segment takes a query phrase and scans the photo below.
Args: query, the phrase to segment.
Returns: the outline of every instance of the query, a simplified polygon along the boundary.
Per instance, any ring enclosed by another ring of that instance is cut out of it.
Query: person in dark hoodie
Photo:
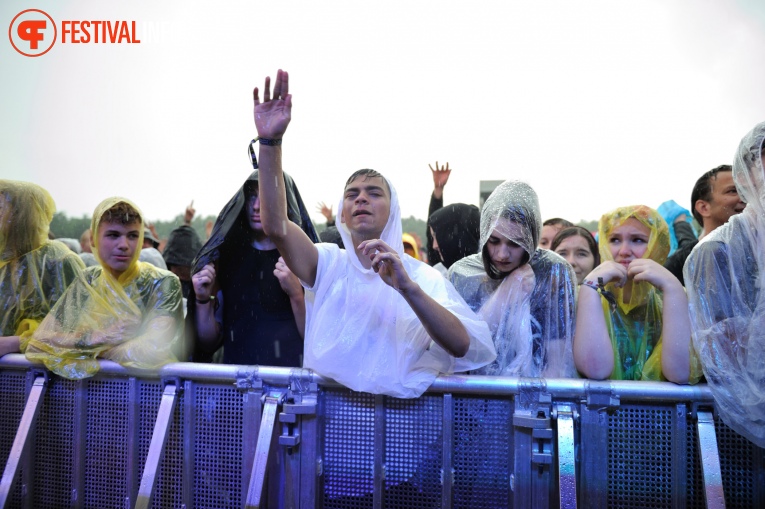
[[[476,206],[460,203],[448,205],[435,211],[428,219],[429,236],[432,240],[432,249],[439,257],[439,262],[433,266],[444,275],[453,264],[465,257],[479,252],[480,224],[480,212]]]
[[[223,363],[229,364],[264,365],[298,367],[302,365],[305,306],[302,286],[283,261],[274,243],[265,233],[261,224],[258,171],[254,171],[220,213],[210,237],[192,264],[192,288],[188,300],[187,320],[195,346],[194,361],[209,361],[216,350],[223,345]],[[285,174],[284,178],[288,205],[288,218],[299,226],[314,243],[319,240],[293,179]]]
[[[169,236],[162,255],[169,270],[176,274],[181,282],[184,299],[188,299],[189,294],[192,288],[191,275],[191,269],[193,260],[202,247],[202,244],[198,234],[191,226],[195,211],[192,200],[192,204],[187,207],[184,216],[184,224],[173,230]]]

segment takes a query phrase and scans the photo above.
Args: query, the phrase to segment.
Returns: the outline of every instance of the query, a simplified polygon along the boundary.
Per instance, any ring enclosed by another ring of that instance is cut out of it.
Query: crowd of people
[[[374,169],[359,170],[348,178],[334,216],[330,205],[318,206],[329,225],[319,238],[294,181],[281,167],[282,139],[290,122],[292,104],[287,72],[279,71],[273,86],[267,77],[262,100],[256,87],[254,97],[259,163],[251,147],[254,171],[223,208],[204,244],[190,226],[193,206],[162,248],[137,205],[122,197],[107,198],[95,209],[90,229],[72,246],[48,238],[55,206],[49,193],[35,184],[0,180],[0,355],[19,351],[60,375],[75,379],[94,375],[101,357],[138,369],[153,369],[177,360],[310,368],[355,390],[404,397],[419,397],[440,373],[660,381],[691,385],[705,379],[711,386],[723,416],[733,428],[761,445],[765,443],[765,295],[759,292],[765,273],[765,174],[763,170],[764,122],[744,137],[732,166],[721,165],[703,174],[693,187],[689,212],[673,202],[654,209],[644,205],[622,206],[601,216],[597,234],[558,217],[543,221],[536,192],[526,183],[508,180],[496,188],[480,209],[471,204],[444,204],[444,190],[451,172],[448,164],[431,166],[433,182],[425,247],[414,234],[403,233],[398,196],[392,182]],[[698,238],[690,223],[693,217],[702,229]]]

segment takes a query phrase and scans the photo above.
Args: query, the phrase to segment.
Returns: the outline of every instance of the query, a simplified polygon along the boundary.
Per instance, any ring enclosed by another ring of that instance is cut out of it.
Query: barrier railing
[[[166,366],[158,373],[134,372],[105,360],[97,377],[75,382],[50,375],[18,354],[0,358],[0,462],[6,466],[0,486],[0,507],[119,507],[226,508],[233,507],[348,508],[641,507],[765,507],[765,453],[715,419],[712,396],[707,386],[679,386],[667,383],[454,376],[439,377],[427,393],[418,399],[406,400],[354,392],[303,369],[178,363]]]

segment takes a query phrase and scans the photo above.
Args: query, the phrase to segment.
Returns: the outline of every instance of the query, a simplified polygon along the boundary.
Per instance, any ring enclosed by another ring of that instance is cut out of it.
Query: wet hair
[[[563,228],[569,228],[575,225],[569,221],[562,218],[552,218],[544,221],[542,226],[560,226]]]
[[[356,179],[363,176],[365,180],[378,177],[383,179],[384,186],[388,193],[389,198],[392,193],[385,177],[381,174],[375,170],[371,169],[360,169],[355,172],[350,176],[346,182],[345,187],[346,188]]]
[[[124,202],[118,202],[113,206],[106,210],[101,217],[99,224],[104,224],[104,223],[128,225],[138,222],[138,223],[142,223],[142,219],[140,213],[128,203]]]
[[[586,240],[590,251],[594,258],[594,267],[600,266],[600,257],[598,245],[590,231],[580,226],[571,226],[563,229],[556,235],[551,244],[550,250],[553,251],[559,246],[562,241],[570,237],[579,236]]]
[[[716,179],[718,174],[721,172],[732,172],[732,165],[721,165],[706,172],[698,179],[693,188],[691,196],[691,210],[693,216],[699,224],[703,227],[703,218],[696,209],[695,205],[698,200],[702,200],[708,202],[712,200],[712,178]]]

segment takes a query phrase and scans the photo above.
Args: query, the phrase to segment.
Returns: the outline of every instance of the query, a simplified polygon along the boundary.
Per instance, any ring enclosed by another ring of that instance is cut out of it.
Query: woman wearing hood
[[[472,373],[490,375],[539,377],[576,377],[572,354],[572,341],[574,330],[575,278],[571,267],[555,253],[537,248],[541,227],[541,217],[536,192],[527,184],[515,181],[506,181],[495,189],[485,203],[481,213],[479,253],[463,258],[450,268],[448,277],[465,300],[489,325],[497,352],[496,362]]]
[[[604,215],[599,222],[599,249],[602,263],[589,273],[583,282],[579,294],[574,352],[577,367],[584,376],[595,379],[638,380],[667,380],[677,383],[694,383],[699,380],[700,371],[691,367],[694,358],[691,351],[689,317],[687,311],[687,298],[682,284],[663,266],[670,249],[670,239],[668,225],[657,211],[646,206],[640,205],[618,208]]]
[[[42,362],[54,373],[70,379],[80,379],[94,375],[99,369],[97,358],[112,360],[125,366],[142,369],[156,369],[167,363],[176,361],[183,348],[181,342],[183,333],[181,285],[177,277],[170,272],[137,260],[143,241],[143,218],[137,206],[125,198],[113,197],[105,200],[97,206],[92,219],[93,243],[94,254],[100,265],[87,268],[67,290],[36,330],[26,350],[27,359]]]
[[[255,170],[219,214],[210,237],[192,264],[192,291],[188,298],[188,330],[195,346],[194,360],[206,362],[219,347],[223,346],[223,363],[234,364],[302,367],[305,308],[303,289],[297,279],[288,269],[274,243],[264,231],[260,216],[259,173]],[[319,241],[294,180],[285,173],[284,178],[289,220],[293,222],[314,242]]]
[[[702,239],[689,256],[684,267],[684,277],[688,293],[694,346],[700,358],[705,376],[714,396],[717,410],[725,423],[738,433],[746,437],[760,447],[765,447],[765,336],[765,253],[765,171],[763,161],[765,154],[765,122],[759,124],[741,140],[733,165],[733,178],[740,197],[747,205],[743,212],[730,218],[727,224],[719,227]]]
[[[48,240],[49,226],[55,212],[55,203],[48,192],[36,184],[6,180],[0,180],[0,311],[0,356],[26,350],[27,343],[33,332],[67,288],[80,274],[85,267],[80,258],[62,243]]]

